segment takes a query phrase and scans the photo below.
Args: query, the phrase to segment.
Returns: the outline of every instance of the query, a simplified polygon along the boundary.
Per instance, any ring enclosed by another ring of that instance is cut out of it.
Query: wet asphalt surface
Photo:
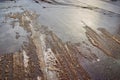
[[[93,5],[91,0],[90,3],[86,3],[87,0],[83,1],[81,0],[48,0],[44,1],[36,0],[19,0],[15,2],[6,0],[6,1],[1,0],[0,3],[0,67],[1,65],[0,72],[0,79],[3,80],[5,79],[10,80],[23,80],[27,79],[34,80],[91,80],[120,80],[120,41],[120,15],[119,13],[120,9],[119,5],[114,5],[118,3],[107,2],[96,0]],[[56,68],[51,70],[52,68],[48,66],[52,66],[56,63]],[[33,20],[34,15],[32,12],[39,16]],[[21,70],[21,74],[16,74]],[[25,68],[26,63],[29,65]],[[36,32],[40,33],[38,36]],[[57,63],[53,62],[57,60]],[[44,67],[42,63],[45,63]],[[46,70],[50,68],[50,71]],[[33,31],[36,27],[35,32]],[[42,54],[42,58],[40,57]],[[50,56],[51,58],[47,57]],[[63,75],[62,70],[64,73]]]

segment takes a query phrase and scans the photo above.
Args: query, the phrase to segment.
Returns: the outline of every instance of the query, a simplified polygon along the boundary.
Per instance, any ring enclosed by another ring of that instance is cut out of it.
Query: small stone
[[[101,59],[97,59],[98,63],[100,60]]]

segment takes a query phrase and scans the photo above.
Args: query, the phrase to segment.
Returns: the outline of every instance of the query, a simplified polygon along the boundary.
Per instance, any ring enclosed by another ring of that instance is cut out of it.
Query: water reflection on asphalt
[[[40,15],[37,19],[37,23],[41,23],[40,24],[43,28],[39,28],[44,32],[44,28],[45,28],[49,29],[47,30],[53,33],[48,34],[46,30],[45,34],[47,40],[48,37],[48,41],[46,41],[47,47],[48,47],[52,50],[58,54],[59,52],[61,52],[66,54],[71,53],[74,51],[74,53],[79,53],[79,55],[77,54],[79,56],[75,56],[80,64],[83,68],[80,69],[84,72],[88,73],[93,80],[119,80],[120,78],[120,60],[119,62],[120,56],[120,25],[119,21],[120,19],[120,15],[113,12],[111,12],[107,10],[99,8],[96,8],[92,6],[88,6],[86,2],[86,4],[80,3],[80,0],[72,1],[74,0],[62,0],[58,2],[53,0],[49,0],[48,2],[40,1],[36,2],[33,0],[20,0],[15,3],[11,3],[7,5],[9,3],[0,3],[0,33],[0,54],[7,53],[12,53],[20,50],[24,42],[28,42],[28,37],[27,37],[29,34],[23,27],[19,26],[20,22],[16,19],[9,18],[5,18],[6,13],[13,13],[25,11],[25,10],[32,11]],[[70,49],[65,48],[66,44],[69,48]],[[60,56],[65,60],[64,56]],[[52,43],[52,37],[54,42],[55,39],[55,44],[53,41]],[[67,49],[69,53],[65,53],[66,52],[67,52]],[[14,22],[15,19],[15,24]]]

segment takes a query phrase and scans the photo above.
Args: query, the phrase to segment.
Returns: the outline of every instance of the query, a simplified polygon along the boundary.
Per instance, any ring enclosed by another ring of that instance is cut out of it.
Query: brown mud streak
[[[23,49],[28,57],[29,57],[28,64],[27,68],[25,68],[23,58],[24,60],[23,55],[22,53],[24,52],[19,53],[21,52],[16,53],[14,57],[14,67],[13,67],[15,72],[12,73],[16,76],[14,76],[14,80],[22,80],[26,79],[33,80],[37,80],[39,77],[41,80],[45,80],[44,77],[43,73],[40,66],[43,65],[39,63],[41,62],[42,63],[40,59],[39,55],[41,55],[41,51],[39,50],[41,50],[39,45],[38,40],[39,37],[36,31],[34,31],[33,23],[37,17],[37,15],[35,13],[27,11],[25,11],[21,13],[17,13],[11,14],[13,13],[8,14],[7,17],[15,19],[18,19],[19,21],[19,26],[23,27],[26,31],[30,32],[31,34],[32,35],[28,36],[29,40],[29,42],[23,45]]]
[[[62,57],[62,62],[60,62],[65,64],[63,65],[67,65],[64,67],[66,67],[69,73],[69,75],[70,79],[74,80],[75,78],[75,80],[79,78],[77,78],[78,76],[76,74],[75,70],[73,69],[73,65],[70,63],[69,62],[68,58],[66,54],[66,51],[64,49],[63,43],[59,40],[58,39],[54,34],[51,34],[53,41],[53,42],[57,43],[55,44],[56,46],[57,47],[53,49],[57,49],[58,53],[58,54],[62,54],[58,56],[60,56],[61,59]]]
[[[27,45],[25,45],[24,50],[26,51],[27,55],[28,57],[29,55],[29,60],[27,70],[29,71],[25,74],[27,75],[26,78],[32,80],[37,80],[38,75],[39,77],[43,75],[42,70],[41,72],[41,67],[39,65],[39,60],[37,54],[36,50],[37,52],[36,47],[37,46],[35,46],[33,41],[30,39],[29,40],[29,44]]]
[[[25,11],[21,13],[8,14],[8,17],[15,19],[18,19],[21,27],[22,27],[26,30],[31,33],[31,36],[29,36],[29,43],[24,44],[23,49],[26,53],[27,56],[29,57],[28,64],[27,68],[24,67],[24,63],[23,58],[24,60],[23,54],[19,54],[23,52],[19,52],[13,55],[14,66],[13,67],[14,71],[13,72],[13,76],[14,80],[28,79],[33,80],[37,80],[37,77],[39,77],[43,80],[46,80],[45,75],[48,75],[41,70],[41,63],[45,63],[40,59],[39,55],[42,55],[41,49],[39,45],[37,44],[40,44],[39,39],[38,39],[40,35],[39,32],[38,32],[34,30],[35,26],[33,27],[31,22],[33,22],[30,20],[34,20],[37,16],[28,11]],[[78,53],[76,48],[71,44],[73,43],[64,43],[52,32],[48,30],[44,32],[48,34],[43,34],[46,35],[45,42],[46,46],[50,48],[54,54],[55,58],[56,56],[57,61],[55,66],[58,71],[59,77],[60,80],[79,80],[77,79],[85,80],[89,80],[91,79],[89,75],[82,66],[77,59],[76,54],[77,53]],[[19,72],[20,70],[21,72],[21,73]]]
[[[80,53],[79,52],[75,45],[71,44],[73,43],[67,42],[66,44],[68,45],[66,47],[69,52],[68,53],[69,58],[70,56],[70,60],[72,60],[72,64],[74,65],[76,70],[78,74],[80,73],[80,75],[77,76],[81,76],[82,79],[87,80],[88,79],[89,80],[90,79],[89,75],[80,64],[79,65],[78,59],[76,55]],[[73,56],[73,54],[74,54],[74,55]]]
[[[66,43],[62,42],[62,40],[57,37],[52,31],[46,30],[44,31],[46,32],[42,34],[46,34],[45,42],[47,47],[51,48],[52,50],[52,51],[57,59],[57,65],[55,67],[59,69],[61,69],[59,70],[64,72],[59,72],[60,77],[58,78],[61,80],[80,80],[78,79],[83,80],[91,80],[91,79],[89,75],[78,61],[76,56],[74,56],[78,53],[76,49],[72,43],[68,43],[68,42]],[[41,29],[42,31],[45,29]]]
[[[24,80],[25,76],[23,75],[25,75],[24,68],[23,60],[23,56],[21,52],[17,52],[13,54],[13,74],[12,72],[13,76],[13,80]]]
[[[109,33],[106,29],[102,28],[98,28],[99,32],[100,31],[106,36],[112,39],[119,44],[120,44],[120,37],[117,37]]]
[[[61,70],[64,72],[60,74],[60,79],[63,80],[70,80],[70,76],[68,75],[70,75],[68,69],[67,67],[66,69],[66,63],[65,65],[63,57],[60,57],[60,55],[58,51],[59,51],[56,46],[57,45],[51,45],[53,44],[53,40],[52,43],[47,36],[46,39],[46,43],[47,43],[46,47],[48,44],[54,53],[57,59],[57,63],[56,67],[61,69]],[[54,41],[54,43],[55,43],[55,42]]]
[[[10,54],[4,54],[6,55],[2,54],[0,56],[1,57],[0,60],[0,80],[9,80],[13,79],[13,73],[12,75],[13,71],[13,67],[12,69],[13,65],[13,61],[12,63],[13,59],[12,57],[13,55],[12,54],[8,55]]]
[[[92,44],[94,46],[95,46],[101,50],[107,55],[111,57],[115,58],[110,51],[111,50],[109,50],[105,47],[104,46],[102,42],[102,37],[99,36],[101,35],[98,35],[95,31],[90,28],[90,27],[87,26],[85,27],[86,31],[86,35],[88,39]]]

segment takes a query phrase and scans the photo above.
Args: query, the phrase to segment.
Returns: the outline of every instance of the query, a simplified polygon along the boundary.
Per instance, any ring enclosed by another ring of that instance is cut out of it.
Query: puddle
[[[16,26],[14,28],[10,25],[6,24],[4,24],[0,26],[0,54],[5,53],[12,53],[17,51],[21,49],[21,47],[23,44],[23,42],[27,42],[28,41],[27,36],[28,34],[22,27]]]
[[[29,41],[28,36],[30,36],[31,32],[31,29],[29,28],[31,21],[31,20],[36,16],[31,13],[32,12],[24,11],[26,12],[19,13],[19,12],[15,14],[10,13],[2,16],[5,16],[5,18],[1,16],[3,19],[0,26],[0,52],[1,54],[6,53],[12,53],[17,52],[22,49],[23,43],[25,43]]]

